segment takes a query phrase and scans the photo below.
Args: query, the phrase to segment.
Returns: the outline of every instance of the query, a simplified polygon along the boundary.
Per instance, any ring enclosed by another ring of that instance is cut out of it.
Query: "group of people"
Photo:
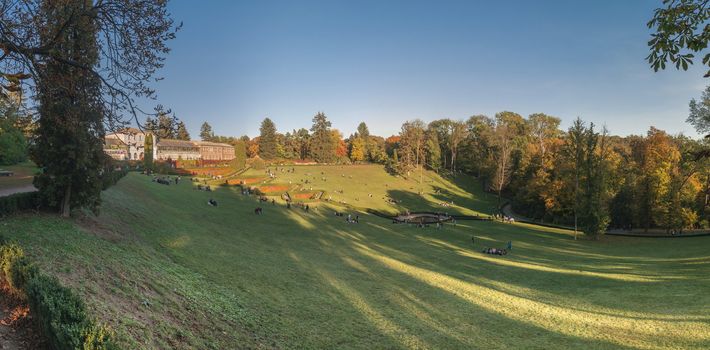
[[[198,190],[211,192],[212,190],[210,186],[209,185],[205,185],[197,184],[197,185],[196,189]]]
[[[166,185],[170,185],[173,181],[176,185],[178,184],[180,180],[180,176],[176,176],[173,180],[170,176],[153,176],[152,181],[152,182],[156,182],[160,184]]]
[[[345,221],[348,223],[359,223],[359,215],[355,215],[354,218],[352,214],[347,214]],[[335,211],[334,214],[337,217],[345,217],[345,214],[341,212],[337,211]]]
[[[494,220],[497,220],[503,222],[510,223],[514,223],[515,221],[516,220],[512,217],[508,216],[504,214],[494,214],[493,216]]]
[[[486,254],[499,255],[506,255],[507,253],[508,252],[504,249],[498,248],[487,248],[489,247],[483,249],[485,250],[481,251]]]
[[[505,249],[501,248],[499,248],[485,247],[482,251],[482,253],[496,255],[505,255],[510,251],[512,250],[512,241],[508,241]],[[475,236],[471,236],[472,242],[472,244],[475,245]]]

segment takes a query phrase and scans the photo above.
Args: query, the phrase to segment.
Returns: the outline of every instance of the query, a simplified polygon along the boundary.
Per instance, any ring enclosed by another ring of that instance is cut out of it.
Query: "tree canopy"
[[[702,64],[710,68],[710,53],[706,53],[710,36],[710,27],[707,22],[710,17],[710,2],[706,0],[663,0],[664,7],[655,9],[653,18],[647,24],[648,28],[655,30],[648,42],[650,52],[646,59],[655,71],[665,69],[668,62],[675,65],[676,69],[687,70],[693,63],[696,54],[703,54]],[[710,69],[709,68],[704,77],[710,77]]]

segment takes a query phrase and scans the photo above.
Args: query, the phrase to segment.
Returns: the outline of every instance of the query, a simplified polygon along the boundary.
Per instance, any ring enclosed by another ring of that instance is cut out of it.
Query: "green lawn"
[[[53,271],[87,297],[95,313],[118,330],[124,348],[414,348],[459,349],[463,348],[616,349],[709,348],[710,344],[710,243],[708,237],[669,239],[609,237],[599,241],[573,240],[569,232],[515,224],[467,221],[439,230],[392,224],[387,220],[361,213],[361,224],[347,224],[324,207],[313,213],[264,204],[264,216],[253,215],[257,200],[239,194],[233,186],[212,193],[194,190],[188,180],[175,187],[150,182],[149,177],[131,173],[105,193],[101,215],[68,222],[49,215],[22,215],[0,222],[0,233],[18,239],[47,270]],[[359,198],[361,203],[387,209],[385,201],[369,200],[368,193],[399,195],[408,208],[436,208],[440,199],[424,190],[424,197],[417,195],[416,181],[393,178],[374,166],[331,168],[326,190],[343,186],[345,200]],[[476,181],[462,177],[451,183],[436,177],[457,205],[470,205],[474,209],[458,208],[463,212],[485,212],[493,198],[480,195]],[[513,253],[503,257],[480,254],[483,246],[503,246],[512,239]],[[294,176],[317,168],[299,166]],[[208,198],[217,199],[219,207],[207,206]]]
[[[496,200],[493,195],[483,192],[477,182],[469,176],[459,176],[452,180],[446,179],[431,171],[414,172],[407,178],[389,175],[380,165],[335,165],[331,166],[296,166],[278,167],[278,171],[273,166],[268,169],[277,175],[275,179],[268,178],[266,169],[260,170],[250,169],[236,177],[239,178],[264,178],[264,180],[250,185],[255,186],[267,186],[273,184],[291,186],[289,193],[293,196],[300,193],[325,192],[323,199],[327,199],[336,204],[344,204],[351,207],[376,209],[384,212],[395,213],[408,209],[412,211],[421,210],[430,210],[471,215],[480,214],[489,215],[494,212]],[[396,200],[397,205],[386,201],[387,197]],[[295,168],[295,172],[282,171]],[[224,181],[214,181],[215,185]],[[445,201],[449,206],[441,206]]]
[[[34,163],[30,162],[27,162],[19,164],[10,166],[0,166],[0,170],[8,170],[14,172],[14,176],[8,177],[0,177],[0,190],[27,186],[32,184],[34,176],[38,169]]]

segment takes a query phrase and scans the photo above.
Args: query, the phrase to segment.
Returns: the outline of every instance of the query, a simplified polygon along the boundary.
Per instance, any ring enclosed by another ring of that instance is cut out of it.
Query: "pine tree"
[[[200,138],[204,141],[210,141],[214,138],[214,134],[210,125],[206,122],[204,122],[201,127]]]
[[[34,183],[46,204],[59,208],[62,216],[69,217],[72,208],[87,207],[96,210],[100,204],[101,178],[107,158],[103,151],[103,139],[104,135],[103,112],[99,79],[89,71],[76,67],[62,64],[53,59],[47,61],[38,73],[41,77],[37,85],[40,117],[36,141],[32,150],[32,158],[42,171],[35,179]],[[83,16],[79,20],[66,22],[67,18],[92,6],[91,2],[81,1],[70,1],[59,7],[47,6],[42,8],[42,17],[46,20],[42,40],[57,42],[54,54],[86,66],[94,66],[98,61],[95,17]]]
[[[161,114],[158,116],[157,129],[156,134],[159,139],[176,139],[176,119],[166,114]]]
[[[272,159],[276,158],[278,154],[277,149],[277,143],[276,126],[269,118],[265,118],[262,122],[260,129],[259,148],[259,154],[261,158],[266,159]]]
[[[370,135],[369,130],[365,122],[361,122],[358,126],[357,128],[358,132],[358,136],[362,138],[365,141],[369,140]]]
[[[186,125],[181,120],[177,125],[176,139],[189,141],[190,140],[190,136],[188,130],[187,132]]]
[[[311,129],[312,135],[310,139],[310,147],[311,155],[316,162],[327,163],[332,162],[335,158],[336,145],[334,141],[330,130],[331,122],[327,120],[327,118],[324,113],[320,112],[313,117],[313,125]]]

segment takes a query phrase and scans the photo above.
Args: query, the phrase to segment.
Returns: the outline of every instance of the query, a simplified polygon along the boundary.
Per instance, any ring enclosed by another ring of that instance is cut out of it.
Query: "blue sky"
[[[312,116],[320,110],[347,136],[363,120],[374,134],[385,136],[397,133],[403,121],[418,118],[429,121],[440,118],[464,119],[475,114],[493,115],[506,109],[526,116],[539,111],[562,118],[565,129],[577,117],[607,126],[614,135],[643,134],[652,125],[670,132],[698,136],[685,121],[690,98],[698,97],[706,84],[701,65],[686,72],[673,70],[654,73],[645,62],[649,32],[645,25],[660,1],[381,1],[207,1],[175,0],[168,5],[175,19],[184,23],[160,76],[166,78],[157,84],[158,102],[172,109],[186,124],[195,139],[202,121],[208,121],[218,135],[257,135],[260,121],[268,115],[282,132],[311,125]]]

